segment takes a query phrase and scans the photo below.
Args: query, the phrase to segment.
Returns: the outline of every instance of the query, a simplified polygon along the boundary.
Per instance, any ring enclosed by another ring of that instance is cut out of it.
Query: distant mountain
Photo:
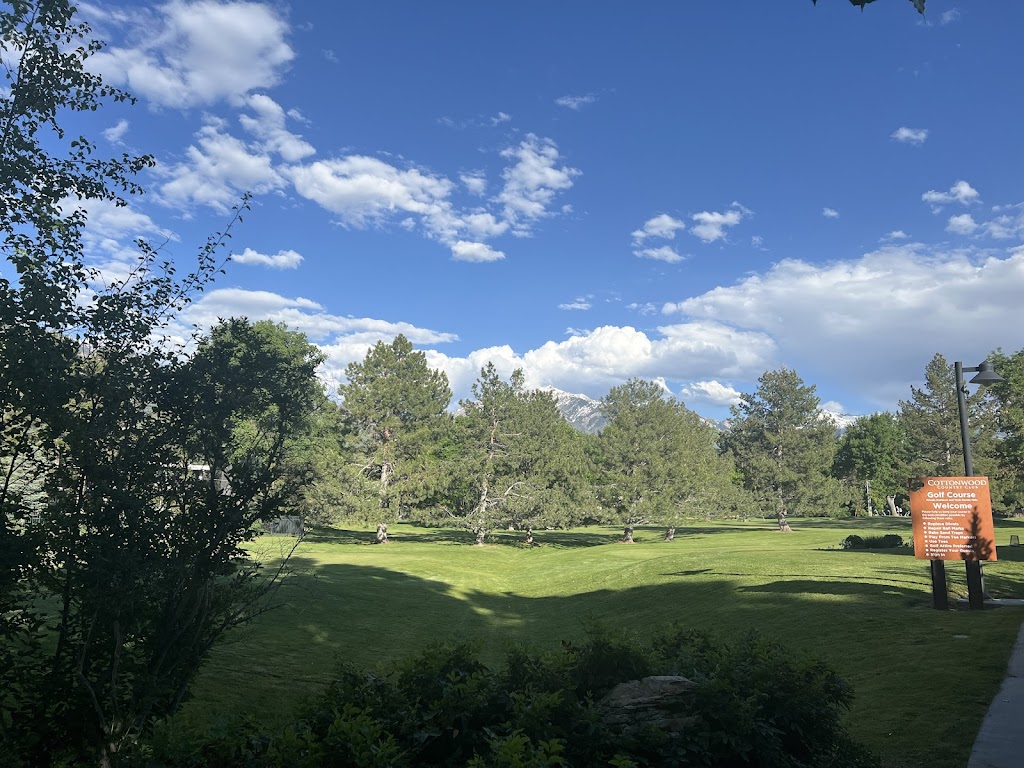
[[[553,388],[548,388],[554,398],[559,411],[569,424],[578,430],[590,434],[597,434],[609,422],[600,412],[600,402],[586,395],[570,393]]]

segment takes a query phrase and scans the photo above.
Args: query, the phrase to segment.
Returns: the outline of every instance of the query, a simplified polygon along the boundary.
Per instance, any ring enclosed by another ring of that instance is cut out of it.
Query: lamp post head
[[[982,386],[996,383],[1003,382],[1004,378],[997,373],[995,371],[992,363],[986,360],[978,366],[978,373],[970,381],[970,383],[982,385]]]

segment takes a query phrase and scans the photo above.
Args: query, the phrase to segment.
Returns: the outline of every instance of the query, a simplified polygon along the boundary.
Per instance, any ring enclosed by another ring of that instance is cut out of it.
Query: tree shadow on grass
[[[291,720],[297,710],[327,684],[340,660],[368,670],[381,661],[415,654],[431,641],[465,638],[482,646],[484,660],[499,665],[505,648],[521,641],[554,651],[562,640],[580,638],[594,620],[648,637],[673,621],[730,640],[755,627],[797,651],[823,658],[856,685],[872,687],[874,697],[863,718],[882,706],[929,723],[934,703],[903,685],[906,679],[926,678],[950,653],[947,613],[930,610],[927,580],[874,582],[855,576],[820,577],[808,574],[788,574],[776,581],[772,574],[728,574],[705,568],[678,571],[674,580],[621,588],[587,589],[577,581],[579,573],[552,571],[549,594],[537,598],[516,592],[514,576],[503,592],[486,591],[381,567],[321,562],[298,555],[293,565],[316,576],[316,600],[293,584],[282,587],[282,596],[294,603],[290,610],[274,611],[260,618],[241,641],[217,647],[203,668],[184,716],[197,729],[210,728],[220,718],[250,714],[260,721],[280,725]],[[1016,625],[1003,633],[986,635],[988,642],[972,646],[972,665],[949,664],[943,672],[942,687],[957,690],[971,687],[981,698],[958,709],[955,728],[940,719],[921,742],[928,744],[919,764],[952,766],[965,763],[972,735],[999,683]],[[882,670],[900,670],[898,675],[880,675]],[[914,643],[915,653],[907,654],[908,642]],[[991,639],[1005,640],[1005,649]]]

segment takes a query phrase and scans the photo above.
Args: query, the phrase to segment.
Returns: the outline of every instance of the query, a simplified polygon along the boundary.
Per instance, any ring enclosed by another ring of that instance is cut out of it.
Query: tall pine
[[[732,424],[724,439],[724,447],[734,458],[744,484],[764,509],[775,512],[780,531],[791,531],[787,517],[792,513],[818,514],[837,505],[840,486],[830,475],[836,446],[835,423],[821,412],[814,385],[808,386],[792,369],[783,368],[761,375],[756,393],[742,394],[740,403],[731,408]]]

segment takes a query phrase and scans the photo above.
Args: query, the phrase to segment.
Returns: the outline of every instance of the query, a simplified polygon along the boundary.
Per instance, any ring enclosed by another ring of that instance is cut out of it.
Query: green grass
[[[339,658],[369,667],[382,660],[417,652],[429,639],[457,636],[476,638],[493,662],[513,640],[552,647],[562,639],[580,636],[591,618],[643,632],[669,621],[708,630],[728,639],[752,627],[828,662],[854,684],[857,696],[848,719],[853,734],[881,754],[887,767],[964,765],[983,716],[1004,675],[1008,656],[1024,614],[1022,609],[941,612],[932,609],[927,562],[915,560],[910,549],[841,551],[838,544],[848,535],[895,532],[910,540],[909,519],[795,520],[793,534],[779,534],[769,522],[710,522],[679,529],[675,543],[662,542],[660,529],[638,529],[636,545],[615,544],[619,531],[608,527],[538,533],[535,549],[515,545],[522,534],[498,534],[489,547],[473,547],[466,532],[394,526],[392,545],[370,546],[371,532],[330,530],[311,536],[295,553],[300,576],[281,591],[289,605],[268,614],[215,650],[201,672],[183,716],[194,724],[247,713],[278,726],[325,684]],[[1024,596],[1024,548],[999,547],[999,562],[986,565],[986,584],[995,596]],[[963,567],[948,563],[952,594],[966,595]],[[997,523],[997,543],[1008,543],[1010,533],[1024,534],[1023,521]],[[271,557],[285,542],[267,536],[254,546]]]

